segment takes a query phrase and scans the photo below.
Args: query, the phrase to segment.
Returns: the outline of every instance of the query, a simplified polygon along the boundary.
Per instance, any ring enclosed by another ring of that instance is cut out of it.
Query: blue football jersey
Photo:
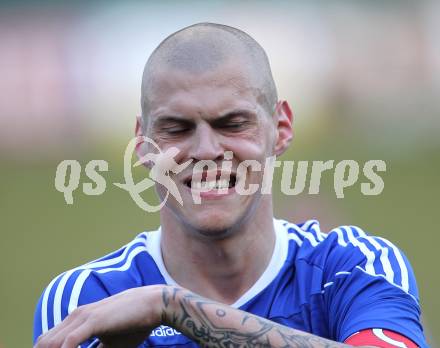
[[[321,233],[318,221],[312,219],[300,225],[274,219],[276,239],[273,255],[266,269],[254,285],[231,306],[287,326],[336,341],[343,342],[351,335],[363,329],[376,328],[392,330],[405,336],[421,347],[427,347],[420,319],[420,309],[417,286],[411,266],[402,252],[386,239],[369,236],[358,227],[350,226],[341,226],[327,233]],[[142,233],[121,249],[102,258],[66,272],[53,279],[41,296],[36,309],[34,324],[34,343],[41,334],[59,323],[70,313],[79,306],[100,300],[130,288],[156,284],[177,285],[165,268],[160,248],[161,232],[160,228],[156,231]],[[154,330],[140,347],[199,347],[196,343],[173,328],[162,325]],[[96,338],[83,343],[81,347],[97,347],[99,342]]]

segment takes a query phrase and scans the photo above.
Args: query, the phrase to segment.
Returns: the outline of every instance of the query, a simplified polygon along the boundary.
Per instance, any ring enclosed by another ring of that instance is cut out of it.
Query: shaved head
[[[277,99],[277,93],[267,56],[263,49],[254,39],[244,32],[235,28],[223,25],[211,23],[200,23],[185,28],[167,37],[152,53],[146,64],[143,75],[141,93],[142,114],[144,119],[148,116],[150,99],[150,95],[154,89],[155,79],[159,72],[170,70],[196,75],[217,71],[228,64],[235,63],[239,64],[249,77],[253,88],[259,94],[258,99],[261,104],[269,113],[273,112]]]

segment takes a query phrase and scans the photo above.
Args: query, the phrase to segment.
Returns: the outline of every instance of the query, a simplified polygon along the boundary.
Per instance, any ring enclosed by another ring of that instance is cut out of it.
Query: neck
[[[161,211],[162,234],[161,247],[164,263],[169,274],[179,285],[208,298],[231,305],[246,292],[259,278],[269,263],[274,249],[275,235],[271,199],[262,201],[252,217],[242,222],[237,230],[233,231],[223,238],[210,238],[205,235],[193,231],[176,219],[173,213],[166,208]]]

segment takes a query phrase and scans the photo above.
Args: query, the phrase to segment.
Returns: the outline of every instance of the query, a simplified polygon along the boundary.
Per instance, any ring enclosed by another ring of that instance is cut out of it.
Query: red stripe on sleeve
[[[356,333],[349,337],[344,343],[354,346],[372,345],[372,346],[384,348],[393,348],[397,347],[402,348],[417,348],[418,346],[412,341],[406,337],[402,335],[392,331],[383,329],[367,329]]]

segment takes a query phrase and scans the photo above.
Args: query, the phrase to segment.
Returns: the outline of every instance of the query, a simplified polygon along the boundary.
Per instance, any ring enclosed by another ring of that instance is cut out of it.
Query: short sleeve
[[[419,347],[427,347],[420,318],[421,313],[418,296],[418,292],[414,273],[405,255],[394,245],[385,239],[368,236],[356,230],[351,230],[349,234],[340,234],[334,237],[338,244],[329,255],[325,272],[327,280],[324,290],[324,298],[329,315],[329,330],[338,342],[343,342],[351,335],[361,330],[373,328],[387,329],[399,333],[415,342]]]
[[[33,343],[35,344],[39,336],[43,333],[42,330],[42,305],[43,295],[41,295],[36,307],[34,315],[33,332]]]
[[[79,306],[98,301],[108,296],[108,293],[98,279],[94,277],[89,270],[76,270],[64,273],[53,280],[44,291],[40,298],[36,307],[34,318],[33,343],[35,344],[39,336],[51,329],[63,320],[72,311]],[[93,348],[99,344],[98,340],[91,339],[81,345],[81,347]]]

